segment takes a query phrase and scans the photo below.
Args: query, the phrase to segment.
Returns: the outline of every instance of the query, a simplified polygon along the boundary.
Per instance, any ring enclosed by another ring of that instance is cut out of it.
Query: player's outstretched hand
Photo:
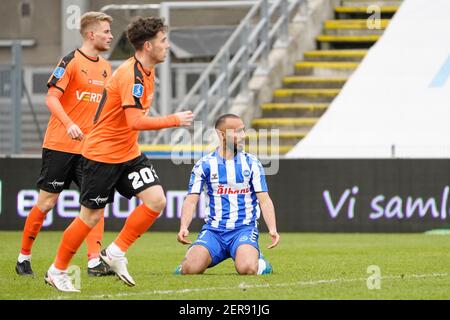
[[[80,128],[75,124],[73,124],[69,126],[67,130],[68,135],[73,139],[81,141],[84,137],[84,135]]]
[[[178,234],[177,237],[177,241],[183,244],[191,244],[192,242],[187,239],[188,235],[189,235],[189,231],[186,229],[181,229]]]
[[[273,231],[269,232],[270,237],[271,235],[272,244],[268,246],[268,249],[274,248],[278,243],[280,239],[280,236],[277,231]]]
[[[180,126],[189,126],[192,124],[194,116],[192,112],[193,111],[182,111],[184,112],[179,112],[174,114],[180,119]]]

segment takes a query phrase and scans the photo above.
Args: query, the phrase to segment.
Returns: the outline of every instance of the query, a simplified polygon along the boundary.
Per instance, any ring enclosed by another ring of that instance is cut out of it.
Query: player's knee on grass
[[[181,272],[181,273],[185,275],[194,274],[201,274],[207,269],[203,265],[195,261],[189,261],[187,260],[182,263]]]
[[[241,275],[256,275],[258,270],[258,263],[257,259],[256,262],[251,260],[248,260],[244,261],[236,262],[235,265],[236,271]]]
[[[182,263],[181,274],[202,274],[208,267],[212,263],[212,259],[208,251],[204,246],[194,245],[188,251]]]
[[[252,275],[257,274],[258,270],[258,262],[259,252],[254,246],[247,244],[243,244],[238,247],[236,252],[235,261],[235,267],[237,272],[242,275]]]

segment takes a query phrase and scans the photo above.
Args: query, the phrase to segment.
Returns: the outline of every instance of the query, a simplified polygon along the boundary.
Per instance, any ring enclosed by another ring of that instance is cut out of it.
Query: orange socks
[[[45,219],[46,213],[42,212],[35,204],[31,210],[26,220],[23,231],[21,249],[20,253],[24,255],[30,255],[32,247]],[[87,236],[86,240],[88,255],[88,259],[90,260],[99,256],[104,229],[104,216],[98,223]]]
[[[77,216],[65,231],[62,238],[60,245],[58,249],[56,258],[54,262],[55,267],[60,270],[66,270],[72,258],[81,245],[84,240],[92,229],[87,225]]]
[[[127,219],[123,228],[114,242],[123,252],[126,252],[129,247],[144,233],[148,230],[157,218],[160,213],[153,211],[143,204],[141,204],[131,213]]]
[[[38,234],[40,230],[45,219],[46,213],[42,212],[35,204],[31,210],[26,220],[24,227],[22,239],[21,254],[26,255],[30,255],[31,251],[34,241]]]
[[[104,231],[104,218],[102,215],[102,217],[94,228],[91,230],[86,239],[87,250],[88,254],[88,260],[99,257],[100,249],[101,251],[103,233]]]

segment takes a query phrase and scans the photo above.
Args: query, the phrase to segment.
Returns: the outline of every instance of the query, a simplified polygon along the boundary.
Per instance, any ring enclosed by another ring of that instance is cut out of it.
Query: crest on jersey
[[[53,70],[53,75],[58,79],[59,79],[64,75],[65,71],[65,69],[61,67],[56,67],[54,71]]]
[[[141,98],[143,94],[144,89],[143,85],[139,84],[134,84],[133,87],[132,92],[133,96],[137,98]]]
[[[249,170],[245,170],[244,169],[243,174],[245,177],[249,177],[250,175],[250,171]]]

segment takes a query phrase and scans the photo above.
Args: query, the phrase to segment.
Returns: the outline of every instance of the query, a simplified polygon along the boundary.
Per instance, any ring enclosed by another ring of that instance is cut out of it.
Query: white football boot
[[[127,264],[128,262],[126,256],[120,257],[114,257],[109,254],[107,249],[105,249],[100,252],[100,259],[110,267],[110,269],[114,271],[119,278],[121,280],[127,285],[131,287],[136,285],[134,280],[129,273],[127,269]]]
[[[80,290],[76,289],[73,284],[71,279],[67,272],[63,271],[56,270],[53,266],[51,266],[44,276],[45,283],[53,287],[62,292],[80,292]]]

